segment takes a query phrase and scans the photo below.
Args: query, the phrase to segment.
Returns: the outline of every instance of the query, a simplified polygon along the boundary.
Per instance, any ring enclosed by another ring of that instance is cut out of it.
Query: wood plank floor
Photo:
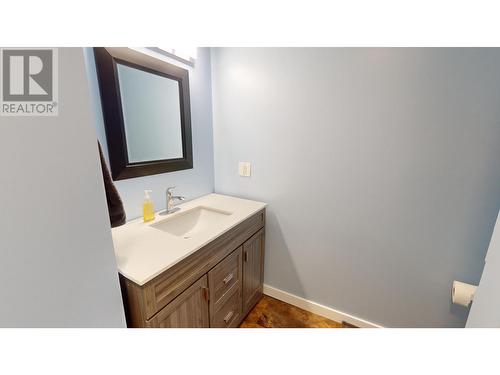
[[[241,324],[239,328],[342,328],[342,324],[315,314],[301,309],[297,307],[265,295],[262,298]]]

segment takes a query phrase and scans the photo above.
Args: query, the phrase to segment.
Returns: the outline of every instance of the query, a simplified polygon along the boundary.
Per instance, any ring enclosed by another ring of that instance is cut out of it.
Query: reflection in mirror
[[[130,163],[182,158],[183,154],[182,145],[180,98],[179,97],[179,85],[178,81],[137,69],[118,63],[117,67],[119,82],[128,157]]]

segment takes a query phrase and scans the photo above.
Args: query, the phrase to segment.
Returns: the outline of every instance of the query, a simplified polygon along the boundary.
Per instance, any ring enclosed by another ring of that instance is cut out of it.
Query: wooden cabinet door
[[[161,328],[209,328],[208,282],[207,275],[205,275],[197,281],[161,310],[160,310],[156,316],[149,321],[149,326]]]
[[[243,244],[243,281],[242,285],[243,307],[243,315],[246,316],[253,306],[258,302],[262,295],[263,285],[264,255],[264,230],[262,229],[259,231]]]

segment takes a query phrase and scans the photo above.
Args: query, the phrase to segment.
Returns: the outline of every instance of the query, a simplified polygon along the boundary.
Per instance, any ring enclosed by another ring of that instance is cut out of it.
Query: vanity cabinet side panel
[[[125,307],[125,312],[127,324],[127,327],[132,328],[141,328],[146,327],[145,316],[146,311],[144,293],[142,288],[138,285],[121,275],[119,276],[123,303]]]
[[[246,316],[262,296],[263,288],[264,260],[265,232],[263,228],[243,244],[243,283],[242,287],[243,303],[243,316]]]

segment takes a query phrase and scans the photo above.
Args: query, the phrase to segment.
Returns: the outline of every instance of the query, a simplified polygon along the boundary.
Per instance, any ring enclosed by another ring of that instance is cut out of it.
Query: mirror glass
[[[183,151],[179,81],[117,63],[117,69],[127,150],[129,163],[138,163],[159,160],[183,158]]]

